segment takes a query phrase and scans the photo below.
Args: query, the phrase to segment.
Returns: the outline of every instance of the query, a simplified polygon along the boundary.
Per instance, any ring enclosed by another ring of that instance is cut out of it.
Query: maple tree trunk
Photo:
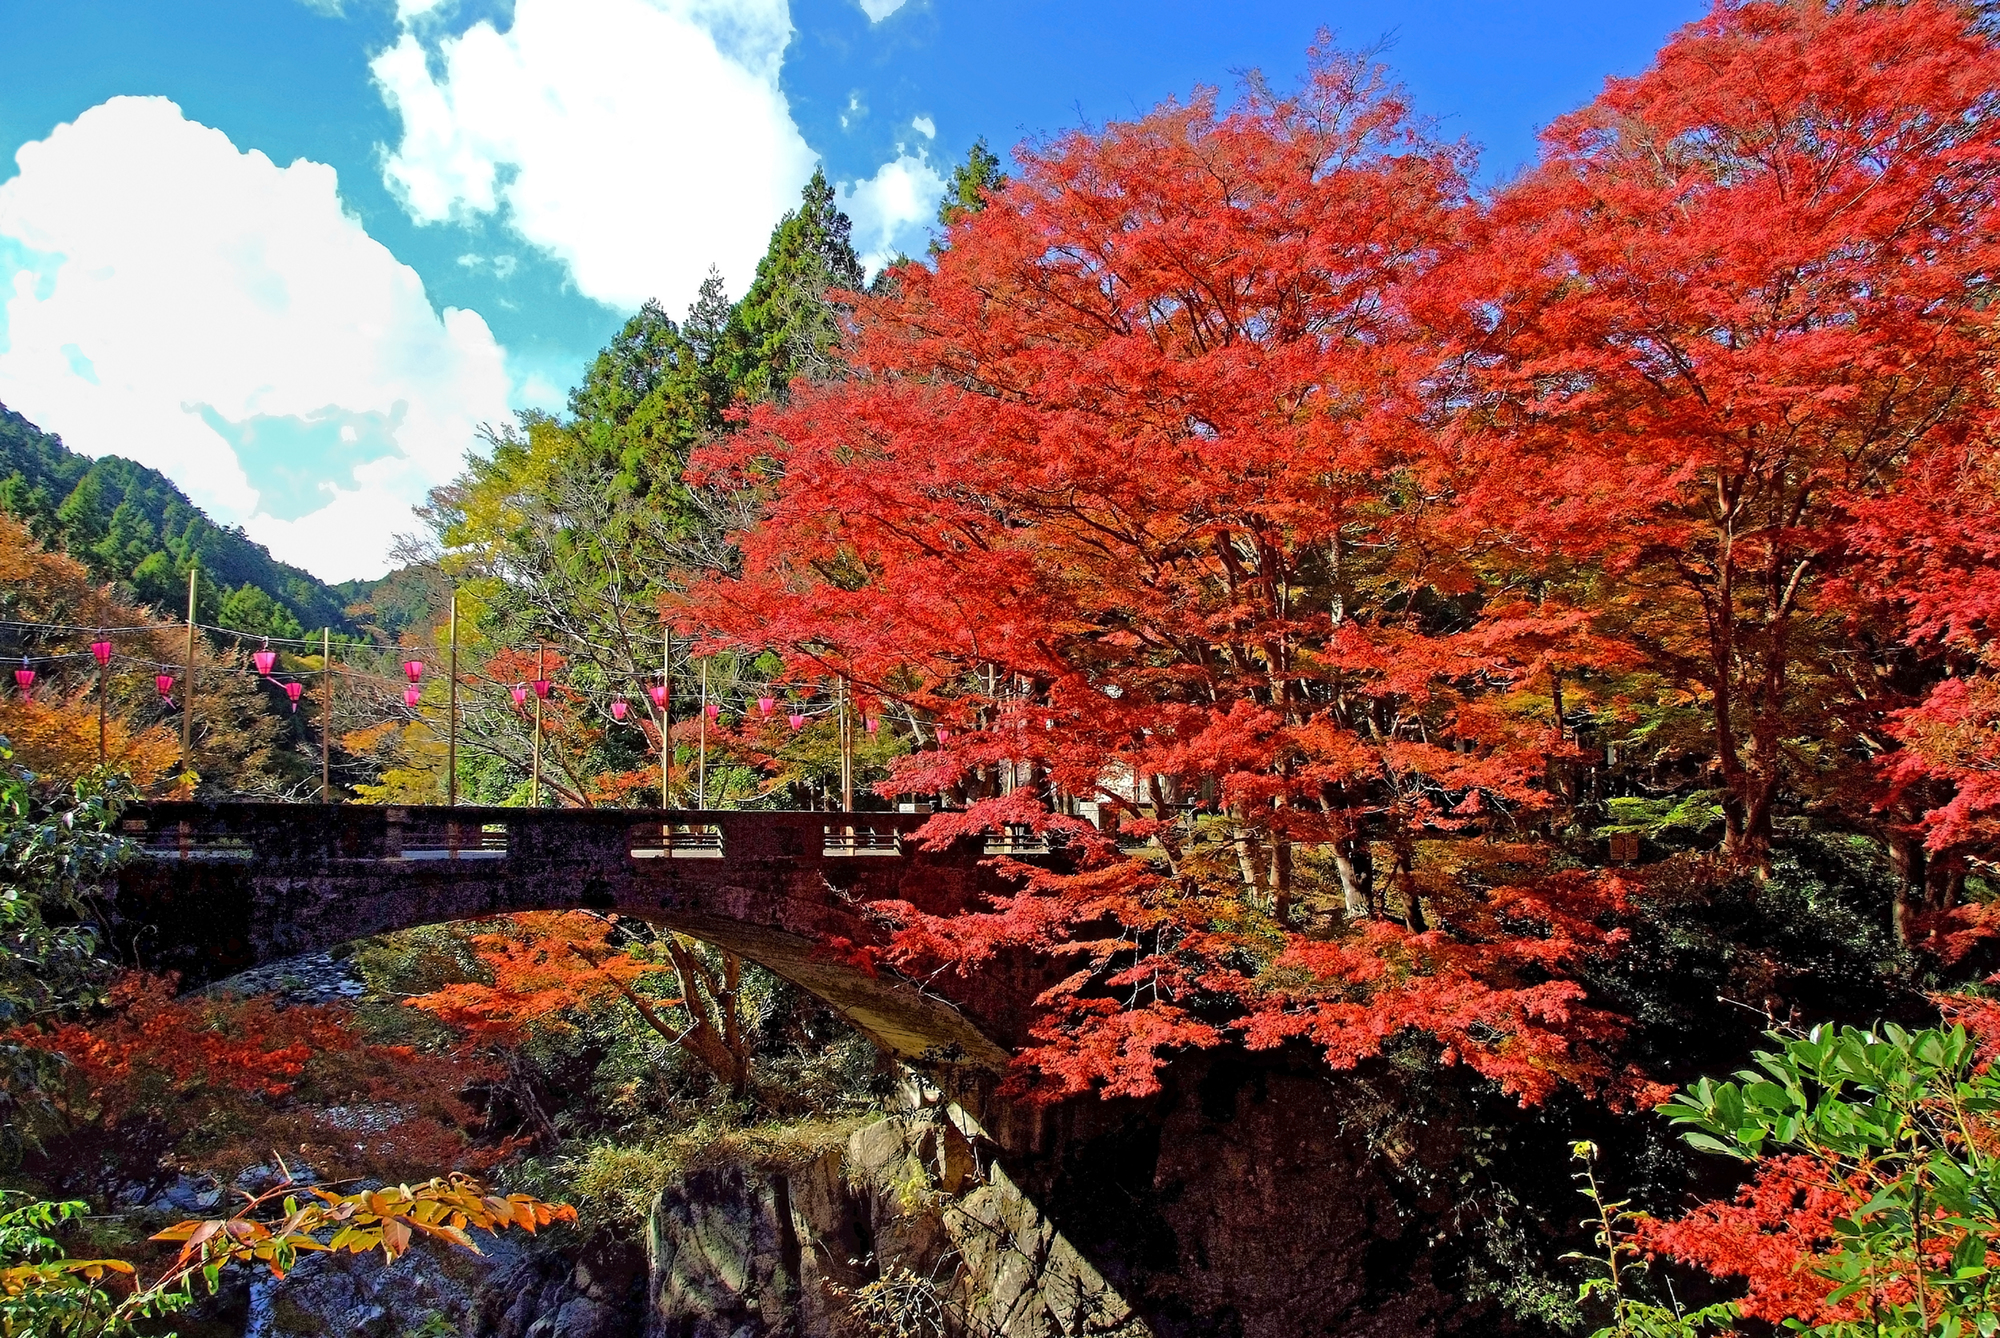
[[[1760,774],[1757,770],[1739,765],[1725,770],[1726,786],[1721,803],[1725,820],[1724,854],[1740,865],[1749,867],[1762,881],[1770,878],[1773,835],[1772,812],[1776,796],[1777,777]]]
[[[1404,902],[1404,924],[1412,933],[1424,933],[1427,929],[1427,923],[1420,904],[1420,897],[1415,885],[1413,851],[1408,840],[1397,842],[1396,859],[1396,883]]]
[[[1949,910],[1962,900],[1967,873],[1963,856],[1951,855],[1930,860],[1926,886],[1925,905],[1927,912],[1936,914]]]
[[[1334,845],[1334,858],[1342,886],[1345,916],[1350,921],[1357,921],[1372,916],[1374,872],[1372,855],[1367,842],[1351,836]]]
[[[684,1006],[690,1018],[689,1026],[678,1029],[645,999],[620,981],[606,975],[615,990],[631,1004],[649,1027],[691,1055],[729,1088],[732,1098],[741,1100],[747,1092],[752,1047],[742,1025],[739,1008],[741,961],[734,953],[723,951],[723,978],[720,983],[691,947],[671,933],[664,941],[682,988]],[[598,964],[578,949],[571,949],[594,967]]]
[[[1294,906],[1292,873],[1293,855],[1291,840],[1274,836],[1268,865],[1273,916],[1282,925],[1289,927]]]
[[[1773,767],[1744,764],[1727,687],[1719,681],[1715,695],[1715,732],[1718,762],[1723,784],[1721,803],[1725,827],[1723,853],[1734,861],[1752,867],[1761,878],[1768,878],[1771,871],[1772,815],[1778,780]]]
[[[1915,919],[1923,911],[1927,878],[1927,857],[1922,841],[1908,833],[1892,833],[1886,843],[1895,880],[1892,908],[1892,923],[1897,942],[1906,948],[1912,942]]]
[[[1232,838],[1237,857],[1241,879],[1246,892],[1253,895],[1261,891],[1265,883],[1264,864],[1261,847],[1240,806],[1235,806],[1229,811],[1232,822]]]
[[[681,982],[692,1025],[674,1038],[729,1087],[732,1097],[740,1100],[746,1092],[749,1072],[749,1048],[742,1030],[738,1007],[741,961],[733,953],[723,952],[724,979],[720,984],[692,948],[676,935],[669,935],[666,945]]]

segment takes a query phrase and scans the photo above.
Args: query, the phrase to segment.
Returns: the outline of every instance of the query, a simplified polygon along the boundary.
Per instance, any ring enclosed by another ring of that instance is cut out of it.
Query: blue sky
[[[1638,72],[1668,34],[1706,9],[1701,0],[1454,0],[1186,3],[1164,0],[197,0],[0,0],[0,398],[87,454],[123,453],[164,470],[209,510],[328,579],[379,574],[414,501],[453,473],[482,424],[524,405],[555,408],[592,353],[648,295],[678,314],[711,263],[739,295],[774,223],[817,161],[840,186],[863,252],[921,251],[942,179],[978,137],[1001,151],[1025,138],[1133,115],[1203,83],[1232,89],[1246,69],[1289,82],[1321,26],[1347,47],[1380,46],[1421,114],[1483,147],[1483,178],[1501,180],[1532,160],[1536,128],[1591,97],[1608,74]]]

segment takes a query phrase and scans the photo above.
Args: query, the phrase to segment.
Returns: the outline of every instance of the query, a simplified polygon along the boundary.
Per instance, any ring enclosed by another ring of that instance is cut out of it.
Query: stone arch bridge
[[[1023,1040],[1033,998],[1047,982],[1027,961],[997,963],[973,977],[921,984],[828,951],[828,944],[880,942],[884,930],[869,903],[900,899],[933,914],[973,909],[1004,884],[986,863],[994,852],[1033,856],[1022,843],[962,841],[943,851],[924,851],[909,837],[927,818],[908,814],[408,807],[156,802],[128,809],[122,828],[139,852],[119,873],[113,911],[114,931],[133,961],[199,981],[398,929],[532,911],[588,909],[635,917],[733,951],[818,996],[888,1051],[910,1062],[956,1065],[968,1079],[999,1071]]]
[[[1049,964],[1002,958],[967,976],[921,983],[866,969],[824,945],[881,940],[869,904],[894,898],[936,914],[976,908],[1004,884],[987,862],[995,852],[1036,857],[1020,846],[969,841],[928,852],[909,839],[923,815],[153,803],[127,810],[123,827],[140,851],[118,876],[111,917],[128,959],[202,980],[400,928],[539,910],[593,909],[637,917],[737,952],[827,1001],[887,1050],[926,1069],[945,1091],[977,1112],[974,1141],[1057,1232],[1142,1316],[1155,1338],[1435,1338],[1459,1306],[1430,1282],[1426,1242],[1443,1219],[1379,1174],[1370,1132],[1388,1108],[1372,1086],[1331,1081],[1312,1055],[1210,1051],[1173,1065],[1158,1096],[1035,1107],[995,1099],[991,1079],[1026,1040],[1034,997],[1053,980]],[[1059,1292],[1081,1278],[1032,1231],[1036,1253],[1006,1256]],[[1068,1320],[1037,1328],[1026,1322],[1008,1333],[1083,1332]]]

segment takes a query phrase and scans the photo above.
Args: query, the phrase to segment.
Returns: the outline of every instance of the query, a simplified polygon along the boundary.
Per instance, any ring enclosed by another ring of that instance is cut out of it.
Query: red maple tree
[[[1718,793],[1726,867],[1766,869],[1780,811],[1805,811],[1888,841],[1916,900],[1963,882],[1967,826],[1988,821],[1992,692],[1984,650],[1995,503],[1979,469],[1995,410],[1989,308],[2000,57],[1959,6],[1921,0],[1898,6],[1725,3],[1671,40],[1652,67],[1551,128],[1542,165],[1488,202],[1471,197],[1463,152],[1424,137],[1376,66],[1321,48],[1295,94],[1252,81],[1234,107],[1208,91],[1140,118],[1021,150],[1013,182],[951,231],[934,264],[899,268],[892,295],[854,298],[851,379],[804,385],[699,460],[700,469],[765,491],[764,518],[741,536],[743,575],[695,589],[682,617],[722,646],[779,649],[799,681],[838,677],[900,713],[920,746],[880,789],[943,795],[936,838],[1021,823],[1069,840],[1064,870],[1017,868],[1021,890],[978,915],[906,922],[890,953],[904,963],[969,965],[1008,945],[1068,956],[1077,971],[1053,992],[1023,1079],[1047,1092],[1149,1090],[1164,1052],[1237,1034],[1256,1046],[1307,1034],[1344,1065],[1411,1027],[1528,1099],[1562,1081],[1615,1086],[1618,1024],[1573,982],[1581,959],[1615,949],[1624,879],[1571,867],[1585,772],[1615,746],[1639,748]],[[1949,614],[1919,598],[1925,534],[1962,595]]]
[[[1831,823],[1886,838],[1920,899],[1925,811],[1951,796],[1897,784],[1876,759],[1897,745],[1896,715],[1967,659],[1940,635],[1969,636],[1967,593],[1992,584],[1994,496],[1988,456],[1996,408],[1989,280],[1996,262],[2000,56],[1964,6],[1927,0],[1895,5],[1726,3],[1675,37],[1643,76],[1612,80],[1594,103],[1551,127],[1541,167],[1499,194],[1458,262],[1437,272],[1437,301],[1465,323],[1452,421],[1460,503],[1531,576],[1589,601],[1599,630],[1626,643],[1661,697],[1682,692],[1708,735],[1705,758],[1725,816],[1727,853],[1764,864],[1781,805],[1802,803]],[[1956,688],[1904,728],[1921,731],[1979,695]]]
[[[128,972],[110,987],[101,1015],[7,1032],[9,1042],[62,1057],[61,1080],[45,1096],[56,1123],[51,1139],[103,1133],[116,1145],[123,1125],[162,1121],[181,1144],[175,1156],[186,1165],[231,1174],[269,1154],[270,1147],[302,1148],[322,1174],[353,1172],[403,1174],[440,1167],[487,1168],[512,1151],[512,1143],[476,1144],[483,1121],[467,1101],[467,1091],[498,1076],[490,1065],[462,1054],[370,1041],[345,1009],[326,1006],[282,1006],[267,998],[177,995],[173,978]],[[357,1119],[368,1128],[360,1142],[352,1132]]]
[[[1456,243],[1468,204],[1464,152],[1421,135],[1377,66],[1321,48],[1295,95],[1252,86],[1233,108],[1213,95],[1021,153],[1018,177],[988,209],[955,226],[935,266],[899,269],[895,297],[859,301],[854,379],[809,388],[706,455],[705,467],[767,488],[767,518],[743,537],[745,577],[699,589],[689,616],[740,646],[777,646],[801,680],[843,675],[862,696],[895,704],[925,750],[899,762],[884,792],[943,792],[963,809],[931,824],[934,839],[1013,822],[1069,839],[1067,870],[1017,868],[1022,889],[981,914],[937,922],[910,914],[890,953],[900,963],[969,965],[1010,944],[1074,958],[1076,975],[1046,997],[1040,1045],[1024,1057],[1024,1080],[1045,1093],[1151,1091],[1164,1052],[1237,1034],[1258,1047],[1309,1034],[1337,1064],[1354,1063],[1412,1024],[1523,1097],[1608,1079],[1615,1021],[1586,1002],[1564,968],[1616,940],[1597,919],[1620,887],[1593,874],[1552,875],[1531,833],[1560,803],[1545,777],[1570,744],[1547,711],[1550,666],[1604,657],[1585,616],[1523,590],[1486,590],[1434,488],[1428,381],[1441,350],[1410,310],[1409,296]],[[1079,802],[1148,849],[1121,849],[1076,816]],[[1298,864],[1330,850],[1327,880]]]
[[[649,1029],[694,1057],[739,1099],[747,1091],[754,1040],[741,1007],[742,962],[733,954],[716,950],[713,963],[692,941],[667,932],[656,937],[660,956],[636,956],[613,941],[614,922],[587,912],[535,912],[495,922],[471,937],[471,946],[491,979],[450,985],[406,1001],[486,1044],[517,1045],[536,1027],[567,1027],[576,1014],[625,1002]],[[643,978],[672,969],[681,993],[673,998],[648,996],[636,988]]]

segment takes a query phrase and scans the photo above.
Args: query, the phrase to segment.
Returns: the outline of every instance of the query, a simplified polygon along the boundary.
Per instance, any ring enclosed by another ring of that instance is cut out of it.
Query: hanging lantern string
[[[333,674],[350,681],[372,683],[387,691],[396,680],[389,674],[339,664],[318,668],[283,667],[275,656],[267,666],[204,665],[203,675],[225,674],[246,677],[315,681]],[[780,715],[812,720],[830,718],[839,710],[835,704],[823,702],[809,704],[760,695],[754,688],[739,698],[724,697],[710,700],[711,717],[726,713],[747,718],[777,719]],[[151,671],[185,671],[184,661],[165,660],[113,650],[104,664]],[[82,651],[36,653],[19,657],[20,668],[38,671],[67,663],[94,661],[94,651]],[[460,672],[460,682],[502,689],[532,689],[531,680],[508,680],[477,672]],[[649,695],[659,691],[655,675],[639,673],[615,676],[604,685],[615,693],[620,683],[641,690],[633,695]],[[404,696],[419,695],[416,684],[423,670],[410,677],[408,665],[425,663],[412,659],[404,663],[404,674],[411,679]],[[549,697],[559,688],[574,693],[574,686],[547,680],[548,687],[537,695]],[[762,708],[765,701],[772,702],[769,712]]]
[[[45,623],[0,619],[0,629],[16,629],[28,631],[75,633],[91,635],[106,634],[114,635],[156,632],[184,632],[186,624],[182,623],[112,626],[91,624]]]
[[[183,622],[113,626],[0,619],[0,631],[52,635],[79,635],[97,639],[146,634],[185,633],[189,625]],[[194,629],[236,642],[255,641],[259,650],[278,648],[297,656],[318,657],[322,642],[317,638],[290,638],[197,622]],[[358,652],[381,655],[395,653],[408,654],[413,648],[367,643],[335,642],[329,648],[338,667],[347,672],[355,672],[350,665],[339,665],[343,655]],[[89,650],[31,652],[27,658],[35,662],[49,664],[91,655]],[[658,675],[641,672],[616,677],[642,685]],[[114,658],[138,664],[151,663],[147,658],[114,651]],[[511,650],[522,654],[532,649],[533,645],[496,647],[496,654]],[[584,642],[589,648],[609,655],[612,648]],[[683,666],[694,663],[692,656],[680,656],[677,661]],[[460,673],[461,681],[482,677],[476,674]],[[304,674],[325,673],[325,669],[299,671]],[[437,647],[428,647],[425,653],[436,657]],[[487,677],[487,682],[501,682]]]
[[[162,633],[184,634],[189,626],[183,622],[107,626],[98,624],[43,622],[0,619],[0,631],[49,635],[78,635],[98,639]],[[255,641],[258,649],[278,648],[295,655],[317,657],[322,644],[319,638],[291,638],[198,622],[194,626],[196,630],[238,642]],[[330,648],[337,662],[347,653],[360,652],[375,654],[406,653],[412,648],[378,644],[334,641]],[[88,650],[31,653],[32,660],[48,663],[89,654]],[[615,677],[642,684],[659,675],[641,672]],[[496,654],[510,650],[523,654],[533,650],[535,642],[520,646],[504,645],[496,648]],[[614,648],[580,640],[586,648],[608,655],[617,653]],[[695,663],[693,655],[677,656],[677,665],[684,667]],[[120,654],[116,657],[144,663],[143,658]],[[437,655],[437,648],[430,646],[428,654]],[[475,675],[461,674],[461,680]]]
[[[404,654],[403,671],[413,685],[430,663],[411,654],[411,648],[337,641],[330,646],[330,661],[316,668],[284,666],[275,654],[267,669],[248,665],[205,665],[202,673],[265,677],[281,671],[287,679],[312,681],[334,674],[353,681],[370,682],[386,690],[395,682],[392,672],[359,666],[342,656]],[[186,632],[188,625],[182,622],[109,626],[0,619],[0,631],[58,636],[88,636],[95,641],[113,640],[113,649],[103,664],[129,668],[181,672],[185,662],[132,653],[116,648],[115,637]],[[808,703],[780,698],[775,685],[742,685],[740,695],[711,693],[710,713],[775,718],[780,714],[815,719],[831,716],[838,708],[829,702]],[[194,629],[237,642],[254,641],[260,653],[288,649],[293,658],[319,658],[321,643],[314,639],[280,637],[198,622]],[[92,649],[32,652],[19,657],[22,669],[45,668],[97,659]],[[651,694],[661,674],[640,671],[605,676],[606,690]],[[530,686],[526,680],[505,680],[480,671],[460,672],[459,682],[505,689]],[[696,661],[692,653],[678,657],[678,668],[691,668]],[[526,653],[526,647],[501,646],[494,653]],[[572,693],[577,687],[550,682],[549,693],[559,686]],[[587,647],[608,653],[611,649],[584,642]],[[409,674],[412,663],[421,666],[413,677]],[[434,646],[423,653],[438,655]]]

